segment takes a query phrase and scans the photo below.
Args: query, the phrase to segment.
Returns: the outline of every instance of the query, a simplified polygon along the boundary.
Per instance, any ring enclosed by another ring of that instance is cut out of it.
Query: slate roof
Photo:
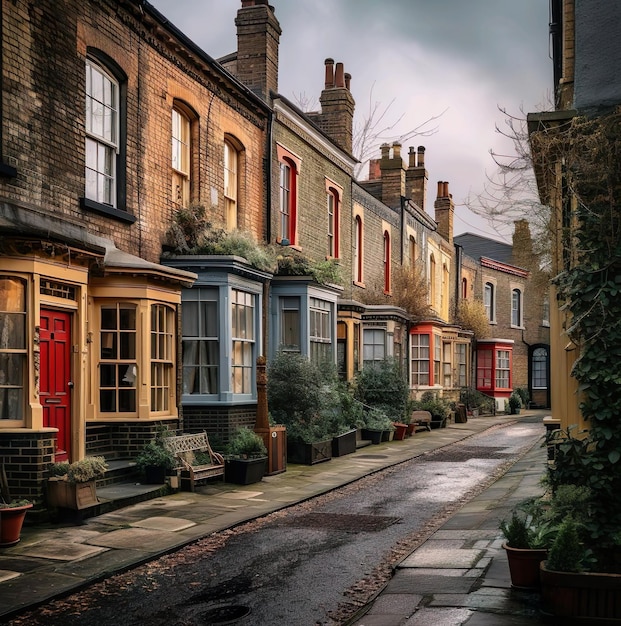
[[[481,257],[486,257],[504,263],[513,264],[513,257],[512,253],[513,249],[512,245],[489,238],[469,233],[465,233],[454,237],[454,243],[460,245],[463,249],[466,255],[478,261]]]

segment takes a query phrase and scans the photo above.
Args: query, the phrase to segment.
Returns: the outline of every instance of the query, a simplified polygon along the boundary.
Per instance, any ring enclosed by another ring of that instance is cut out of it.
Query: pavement
[[[493,426],[518,420],[543,420],[545,411],[525,411],[519,416],[482,416],[428,432],[418,432],[407,440],[382,443],[342,457],[312,466],[288,464],[286,472],[266,477],[259,483],[243,486],[216,481],[199,488],[196,493],[180,492],[140,503],[85,520],[81,525],[53,523],[24,527],[20,544],[0,550],[0,623],[6,623],[28,609],[169,553],[215,532],[224,530],[333,490],[365,476],[464,439]],[[347,623],[351,626],[517,626],[548,623],[539,613],[537,593],[512,590],[499,523],[517,502],[542,492],[539,482],[545,467],[546,453],[539,441],[498,480],[460,508],[447,521],[395,567],[394,574],[385,587]],[[541,435],[546,433],[542,422]]]

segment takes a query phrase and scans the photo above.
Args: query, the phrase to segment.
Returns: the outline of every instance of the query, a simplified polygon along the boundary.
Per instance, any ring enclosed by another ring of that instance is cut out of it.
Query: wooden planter
[[[331,460],[332,456],[332,438],[321,442],[307,443],[287,440],[287,453],[289,462],[301,464],[310,465]]]
[[[382,431],[382,435],[381,440],[383,442],[389,442],[393,440],[395,431],[393,430],[384,430],[386,431]]]
[[[510,573],[512,587],[518,589],[538,589],[540,586],[540,563],[547,558],[547,550],[543,549],[538,550],[534,549],[523,549],[513,548],[504,543],[502,547],[506,550]]]
[[[397,422],[392,423],[395,427],[394,436],[394,440],[400,440],[398,441],[404,440],[407,435],[408,425]]]
[[[11,546],[17,544],[20,540],[21,531],[26,514],[28,509],[32,508],[33,504],[31,503],[25,505],[14,507],[0,508],[0,548]]]
[[[368,429],[364,428],[362,431],[362,438],[366,440],[370,440],[372,444],[376,445],[381,443],[383,431],[381,430]]]
[[[245,485],[252,484],[261,481],[265,473],[267,465],[267,457],[250,459],[225,459],[225,481],[231,483]]]
[[[332,440],[332,457],[338,457],[350,454],[356,451],[356,447],[357,429],[352,429],[352,430],[334,437]]]
[[[621,574],[559,572],[546,569],[544,560],[540,565],[542,612],[560,617],[577,620],[581,623],[621,624]]]
[[[95,481],[91,481],[83,483],[71,483],[63,479],[49,478],[47,484],[47,502],[49,506],[59,508],[66,508],[76,510],[80,510],[98,504],[98,499],[96,493],[96,485]]]

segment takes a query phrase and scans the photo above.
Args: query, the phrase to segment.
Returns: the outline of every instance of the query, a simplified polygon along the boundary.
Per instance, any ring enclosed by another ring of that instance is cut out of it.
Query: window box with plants
[[[0,548],[7,547],[14,545],[20,541],[22,527],[28,510],[32,508],[33,504],[29,500],[23,499],[13,499],[10,495],[7,477],[4,468],[4,463],[0,467]]]
[[[237,430],[227,445],[224,453],[225,467],[225,481],[230,483],[246,485],[261,481],[265,473],[267,464],[267,451],[263,439],[251,429],[243,427]]]
[[[80,510],[99,504],[96,492],[96,481],[104,477],[107,469],[107,464],[103,456],[87,457],[74,463],[64,462],[54,463],[49,466],[49,478],[47,482],[47,504],[52,507]]]

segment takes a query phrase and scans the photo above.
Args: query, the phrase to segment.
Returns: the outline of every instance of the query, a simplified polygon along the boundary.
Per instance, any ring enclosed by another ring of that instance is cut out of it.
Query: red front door
[[[63,312],[47,310],[41,310],[40,340],[40,396],[43,409],[44,426],[58,428],[56,455],[55,461],[68,460],[70,456],[71,428],[71,373],[70,362],[71,340],[71,314]]]

